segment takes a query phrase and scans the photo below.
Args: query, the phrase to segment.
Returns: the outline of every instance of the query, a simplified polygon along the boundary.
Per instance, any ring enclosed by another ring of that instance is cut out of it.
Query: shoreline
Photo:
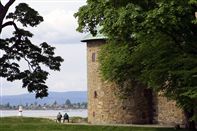
[[[52,118],[52,119],[56,117],[59,111],[63,116],[66,112],[69,116],[70,117],[77,117],[77,116],[85,118],[87,117],[87,110],[83,109],[79,109],[75,110],[70,109],[68,110],[23,110],[22,112],[22,116],[27,117],[37,117],[48,118]],[[19,112],[18,110],[0,110],[0,117],[18,116]]]

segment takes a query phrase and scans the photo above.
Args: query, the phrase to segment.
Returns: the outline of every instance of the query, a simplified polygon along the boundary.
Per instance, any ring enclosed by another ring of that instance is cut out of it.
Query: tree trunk
[[[185,128],[186,128],[193,131],[196,129],[195,126],[195,121],[190,119],[194,116],[194,110],[192,109],[191,111],[187,111],[187,110],[184,111],[185,119]]]
[[[3,26],[2,28],[3,21],[8,11],[8,10],[10,7],[15,1],[16,0],[9,0],[5,6],[2,5],[1,0],[0,3],[0,33],[1,35],[2,30]]]

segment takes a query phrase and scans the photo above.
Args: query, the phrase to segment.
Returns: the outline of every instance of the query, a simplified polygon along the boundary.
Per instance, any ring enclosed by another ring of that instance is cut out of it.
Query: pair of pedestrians
[[[69,124],[69,117],[67,113],[65,113],[63,117],[63,122],[64,124],[65,120],[67,120]],[[59,112],[57,116],[57,120],[60,124],[61,122],[62,116],[63,115]]]

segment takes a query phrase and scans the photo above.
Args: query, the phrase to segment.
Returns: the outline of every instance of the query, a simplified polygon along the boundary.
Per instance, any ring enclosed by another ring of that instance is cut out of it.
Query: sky
[[[17,0],[9,11],[13,11],[15,6],[19,3],[25,2],[31,7],[38,11],[40,15],[44,17],[44,22],[35,28],[27,28],[35,35],[32,39],[33,42],[38,43],[46,42],[52,46],[56,47],[55,54],[61,56],[64,60],[64,61],[61,67],[61,71],[59,72],[50,71],[50,75],[47,81],[47,84],[49,88],[49,91],[63,92],[70,91],[87,91],[87,77],[86,48],[86,44],[79,41],[87,34],[81,34],[76,31],[77,25],[77,20],[73,16],[74,13],[78,11],[79,7],[86,4],[86,0]],[[0,78],[0,92],[1,96],[8,95],[15,95],[27,93],[27,89],[22,88],[22,81],[9,82],[2,78]],[[9,27],[3,30],[1,37],[5,37],[10,35],[12,33],[13,29]],[[8,0],[1,0],[4,5]]]

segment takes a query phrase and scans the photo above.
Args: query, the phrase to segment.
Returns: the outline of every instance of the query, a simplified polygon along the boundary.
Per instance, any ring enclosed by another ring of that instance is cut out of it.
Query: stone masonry
[[[179,108],[176,106],[176,102],[171,100],[169,100],[165,97],[162,96],[162,93],[158,93],[154,99],[155,99],[155,105],[156,113],[155,115],[156,119],[156,123],[162,124],[165,125],[170,125],[183,124],[184,122],[184,118],[183,111]]]
[[[127,124],[131,123],[136,124],[150,124],[154,123],[163,124],[179,124],[183,123],[183,114],[181,110],[176,107],[176,103],[173,101],[169,101],[164,97],[158,94],[155,94],[144,86],[138,83],[135,83],[133,92],[126,98],[121,98],[118,94],[119,91],[116,84],[108,82],[102,80],[100,75],[99,68],[98,55],[100,47],[105,44],[105,40],[100,39],[87,41],[87,65],[88,73],[87,71],[88,79],[88,122],[95,124],[117,124],[115,123],[123,124]]]

